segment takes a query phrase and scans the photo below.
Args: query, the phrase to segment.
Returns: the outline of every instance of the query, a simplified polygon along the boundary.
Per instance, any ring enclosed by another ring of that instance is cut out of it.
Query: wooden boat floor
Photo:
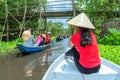
[[[103,64],[101,64],[101,68],[100,68],[99,72],[90,74],[83,74],[79,72],[75,65],[73,61],[69,59],[66,60],[65,58],[58,66],[57,64],[56,70],[55,68],[54,73],[56,80],[115,80],[116,76],[117,76],[118,72]]]

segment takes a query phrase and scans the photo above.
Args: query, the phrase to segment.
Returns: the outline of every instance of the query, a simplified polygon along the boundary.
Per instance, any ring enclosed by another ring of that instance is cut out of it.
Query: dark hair
[[[26,27],[25,30],[31,30],[31,34],[33,34],[33,29],[29,27]]]
[[[25,30],[33,30],[31,28],[27,27],[26,26]]]
[[[40,35],[40,33],[35,34],[38,35]]]
[[[86,47],[84,46],[92,44],[92,41],[89,29],[85,28],[80,29],[82,30],[81,35],[80,34],[81,38],[80,44],[82,47]]]

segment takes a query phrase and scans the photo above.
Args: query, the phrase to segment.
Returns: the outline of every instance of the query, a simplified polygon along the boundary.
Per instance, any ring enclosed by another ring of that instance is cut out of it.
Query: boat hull
[[[20,44],[16,44],[17,48],[23,53],[29,54],[32,53],[39,52],[51,46],[51,44],[43,45],[45,46],[33,47],[26,47]]]
[[[100,71],[96,73],[90,74],[87,75],[79,72],[76,67],[74,63],[74,61],[68,60],[65,59],[65,55],[64,53],[54,61],[45,74],[42,80],[119,80],[120,78],[120,66],[117,65],[109,61],[102,58],[101,57],[102,62]]]

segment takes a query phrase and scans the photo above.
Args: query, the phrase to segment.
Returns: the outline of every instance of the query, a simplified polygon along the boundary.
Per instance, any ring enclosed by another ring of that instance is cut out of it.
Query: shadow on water
[[[60,42],[56,42],[55,45],[55,46],[50,47],[45,50],[41,51],[41,52],[28,55],[24,55],[24,56],[19,53],[19,56],[18,54],[14,56],[13,55],[9,55],[5,57],[0,57],[0,76],[1,80],[42,80],[42,78],[49,67],[56,58],[64,52],[68,45],[68,41],[69,43],[68,39],[65,39]]]

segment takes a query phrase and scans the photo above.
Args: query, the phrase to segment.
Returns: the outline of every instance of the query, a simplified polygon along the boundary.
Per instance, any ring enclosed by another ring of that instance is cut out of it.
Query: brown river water
[[[43,51],[38,53],[34,53],[29,55],[22,56],[18,56],[12,55],[13,54],[4,57],[0,57],[0,80],[42,80],[42,78],[47,70],[54,60],[64,52],[68,46],[69,40],[67,39],[65,39],[60,42],[56,42],[54,46],[50,47]]]

